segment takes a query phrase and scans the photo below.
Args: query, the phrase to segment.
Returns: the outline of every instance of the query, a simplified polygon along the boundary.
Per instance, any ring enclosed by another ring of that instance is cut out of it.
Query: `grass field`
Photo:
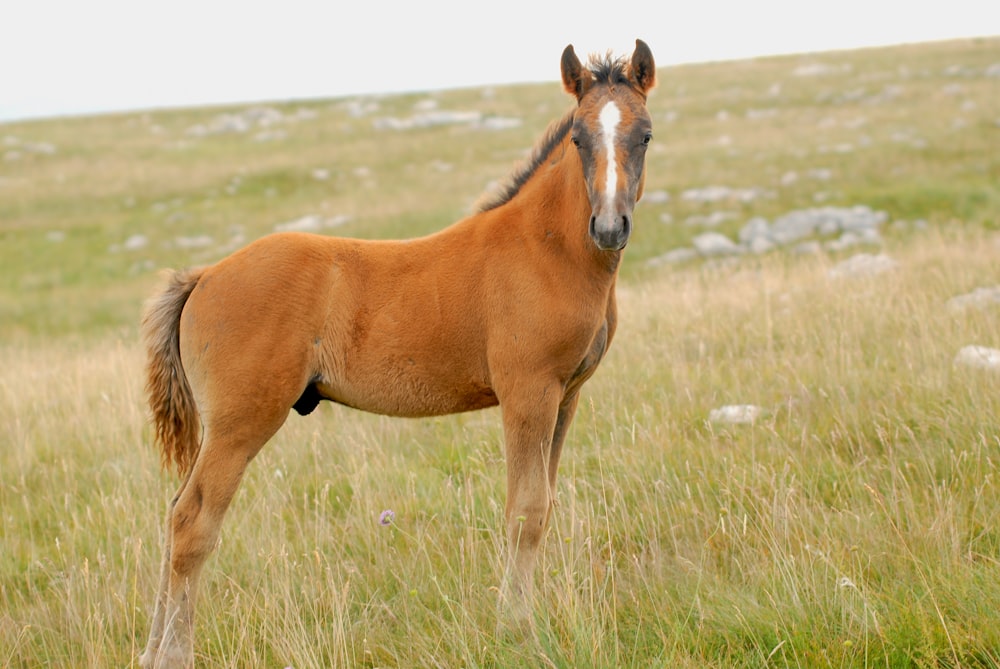
[[[308,418],[293,416],[250,468],[204,576],[195,651],[201,667],[1000,667],[1000,373],[953,364],[958,349],[971,344],[1000,348],[1000,303],[956,311],[948,299],[1000,281],[1000,38],[662,69],[650,103],[656,138],[647,163],[649,202],[640,203],[619,291],[620,328],[608,357],[587,387],[563,457],[557,507],[538,574],[537,644],[496,634],[497,589],[502,573],[503,464],[498,411],[431,420],[388,419],[327,405]],[[253,113],[244,108],[177,110],[0,124],[0,667],[129,667],[145,643],[160,555],[159,533],[175,478],[160,470],[145,412],[136,321],[161,267],[207,263],[280,225],[313,215],[324,233],[386,238],[424,234],[462,216],[491,181],[502,178],[570,101],[555,84],[273,105]],[[664,267],[646,263],[700,233],[695,218],[721,212],[719,230],[732,235],[747,219],[816,206],[858,204],[888,213],[880,250],[897,262],[892,271],[838,279],[829,272],[852,251],[802,255],[789,251]],[[765,411],[753,425],[710,422],[713,408],[752,403]],[[720,185],[748,195],[708,203],[683,197],[686,190]],[[396,513],[391,526],[377,522],[386,508]]]

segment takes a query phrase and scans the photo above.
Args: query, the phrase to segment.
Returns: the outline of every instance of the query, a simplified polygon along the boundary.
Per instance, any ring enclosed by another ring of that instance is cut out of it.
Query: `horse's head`
[[[656,79],[654,59],[648,46],[640,40],[636,40],[636,48],[629,60],[592,60],[589,69],[582,66],[571,45],[567,46],[562,55],[561,69],[564,88],[578,99],[570,137],[580,153],[591,209],[589,234],[599,249],[611,251],[621,250],[627,244],[632,228],[632,214],[635,203],[641,195],[644,182],[644,165],[646,149],[652,138],[652,123],[646,107],[646,98]]]

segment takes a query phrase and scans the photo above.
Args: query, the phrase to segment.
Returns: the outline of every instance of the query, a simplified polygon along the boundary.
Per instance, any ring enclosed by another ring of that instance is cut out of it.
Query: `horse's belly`
[[[378,369],[346,374],[342,380],[330,382],[323,381],[317,382],[317,388],[322,396],[338,403],[369,412],[387,415],[413,417],[443,415],[491,407],[497,405],[497,398],[489,386],[470,379],[447,374],[436,374],[418,369],[416,363],[411,360],[399,365],[382,364]]]

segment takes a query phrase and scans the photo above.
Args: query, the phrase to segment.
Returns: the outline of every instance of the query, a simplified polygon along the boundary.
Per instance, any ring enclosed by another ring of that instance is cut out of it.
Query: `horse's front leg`
[[[506,526],[509,552],[508,567],[504,587],[504,599],[514,617],[521,622],[526,622],[531,614],[533,575],[538,553],[548,522],[553,499],[551,485],[555,475],[550,473],[553,436],[562,399],[562,387],[556,383],[528,387],[515,397],[506,399],[502,404],[507,472]]]

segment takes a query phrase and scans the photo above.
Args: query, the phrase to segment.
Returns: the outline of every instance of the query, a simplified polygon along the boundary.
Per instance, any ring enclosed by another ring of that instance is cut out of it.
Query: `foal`
[[[369,241],[293,233],[268,235],[210,267],[173,273],[166,288],[148,303],[141,327],[147,352],[147,392],[165,465],[175,464],[184,479],[167,512],[161,576],[149,640],[139,664],[159,668],[192,666],[197,585],[204,562],[217,543],[222,520],[249,462],[285,421],[291,409],[307,415],[323,400],[394,416],[433,416],[499,405],[502,411],[507,475],[506,528],[510,554],[505,594],[519,617],[528,618],[534,566],[553,503],[559,457],[584,382],[592,375],[612,340],[616,326],[615,286],[621,255],[633,228],[632,211],[643,189],[645,152],[652,135],[645,97],[655,83],[655,64],[648,46],[639,39],[630,59],[594,59],[584,68],[570,45],[561,54],[562,83],[578,104],[552,125],[526,164],[515,173],[504,191],[469,217],[427,237],[405,241]]]

